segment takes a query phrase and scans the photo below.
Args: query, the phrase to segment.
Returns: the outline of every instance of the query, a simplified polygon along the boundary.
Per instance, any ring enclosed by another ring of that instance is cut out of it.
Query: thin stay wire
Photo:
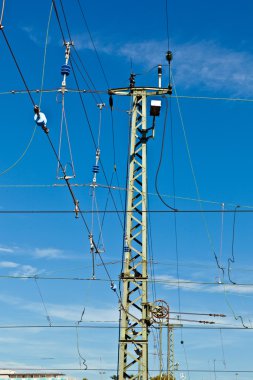
[[[234,249],[235,231],[236,222],[236,218],[237,210],[240,206],[236,206],[234,210],[233,222],[232,235],[232,243],[231,252],[231,256],[232,257],[228,258],[228,277],[229,281],[233,284],[237,284],[231,279],[230,271],[231,273],[231,263],[233,263],[235,262]]]
[[[165,0],[165,7],[166,23],[166,28],[167,42],[168,50],[170,50],[170,41],[169,26],[169,21],[168,6],[168,0]]]
[[[158,179],[160,171],[163,158],[164,148],[166,132],[167,119],[168,115],[168,100],[169,99],[165,98],[166,104],[166,108],[164,122],[163,130],[162,141],[160,156],[158,166],[156,171],[155,180],[155,186],[156,192],[159,198],[164,205],[172,211],[174,212],[178,211],[178,210],[169,205],[167,202],[165,202],[162,196],[159,191],[158,184]]]
[[[86,109],[80,89],[76,74],[72,63],[71,56],[70,58],[70,63],[74,77],[81,103],[88,126],[95,149],[96,149],[96,143],[94,135],[92,129],[90,121],[88,116],[87,109]],[[59,16],[55,2],[55,0],[52,0],[57,20],[61,33],[64,44],[66,44],[66,42],[63,31]],[[118,218],[122,228],[123,230],[123,226],[122,221],[120,215],[117,210],[117,205],[116,205],[114,197],[110,189],[109,188],[110,195],[112,199]],[[104,177],[108,186],[109,186],[109,184],[102,161],[100,161],[101,166]],[[72,193],[71,186],[67,180],[66,182],[71,193]],[[84,218],[83,214],[81,212],[81,217]],[[67,23],[67,21],[65,18],[65,22]],[[57,159],[57,153],[55,152]],[[72,195],[72,197],[74,201],[73,194]],[[52,141],[51,144],[52,146]]]
[[[65,108],[65,97],[63,93],[61,102],[62,106],[61,118],[60,127],[60,132],[59,143],[58,154],[59,162],[61,159],[62,139],[63,133],[63,124],[65,124],[65,128],[67,140],[69,154],[71,170],[72,170],[72,176],[70,177],[74,177],[76,176],[75,171],[75,169],[73,157],[71,145],[69,133],[67,120]],[[58,161],[57,168],[57,178],[60,179],[59,171],[60,169],[59,163]]]
[[[3,17],[4,17],[5,4],[5,0],[3,0],[2,5],[1,15],[0,22],[0,26],[2,26]]]
[[[51,4],[48,21],[47,26],[45,43],[44,50],[44,54],[42,70],[41,86],[40,93],[39,107],[41,106],[43,91],[44,80],[45,74],[46,57],[48,42],[49,31],[52,13],[53,5]],[[27,153],[34,139],[37,128],[37,124],[35,126],[30,139],[25,149],[19,158],[11,165],[0,173],[0,177],[4,175],[10,171],[20,163]],[[2,8],[2,13],[1,18],[0,25],[2,25],[3,12]],[[5,0],[3,1],[3,9],[5,7],[4,6]]]
[[[38,278],[34,277],[34,280],[37,287],[38,293],[39,293],[42,304],[45,311],[46,318],[48,322],[50,327],[52,326],[51,318],[50,317],[44,300],[41,290],[37,281],[37,279]]]
[[[108,79],[105,73],[105,71],[103,67],[101,59],[98,53],[98,51],[95,45],[94,40],[91,34],[87,21],[85,16],[84,11],[81,5],[80,0],[77,0],[82,16],[85,25],[87,30],[92,44],[101,69],[101,71],[104,77],[104,79],[109,90],[110,87]]]
[[[172,172],[172,178],[173,198],[173,209],[177,211],[176,204],[176,192],[175,169],[175,149],[173,121],[172,106],[172,101],[170,96],[168,105],[168,100],[166,97],[167,104],[167,108],[169,108],[170,114],[170,130],[171,150]],[[177,218],[176,212],[173,213],[174,219],[174,228],[175,242],[176,264],[177,287],[178,298],[179,318],[180,322],[182,322],[181,307],[181,291],[179,281],[180,283],[179,262],[178,237]],[[188,376],[190,380],[189,366],[188,361],[188,356],[186,350],[182,327],[181,329],[180,327],[181,342],[183,349]]]
[[[190,150],[186,133],[184,122],[180,105],[179,100],[177,96],[177,92],[175,82],[173,76],[171,72],[171,76],[175,93],[176,94],[176,98],[178,109],[181,125],[184,137],[187,152],[191,170],[195,186],[197,197],[199,200],[200,209],[204,225],[208,239],[211,250],[214,256],[217,267],[222,271],[223,276],[224,278],[224,269],[220,264],[215,250],[214,245],[206,218],[201,200],[200,193],[194,169],[193,164],[191,157]]]

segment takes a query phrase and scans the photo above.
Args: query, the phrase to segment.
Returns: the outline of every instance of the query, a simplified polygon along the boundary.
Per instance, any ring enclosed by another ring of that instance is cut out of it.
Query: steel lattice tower
[[[134,88],[113,89],[108,92],[112,95],[126,95],[132,97],[132,105],[131,136],[129,156],[129,166],[127,196],[127,209],[125,238],[124,257],[124,267],[121,277],[123,288],[121,304],[120,338],[119,345],[119,380],[128,379],[148,380],[148,336],[150,324],[150,306],[148,302],[147,283],[148,276],[147,269],[147,259],[148,255],[147,248],[147,149],[147,142],[152,135],[151,131],[154,128],[147,128],[147,97],[166,94],[168,93],[168,89],[155,88]]]

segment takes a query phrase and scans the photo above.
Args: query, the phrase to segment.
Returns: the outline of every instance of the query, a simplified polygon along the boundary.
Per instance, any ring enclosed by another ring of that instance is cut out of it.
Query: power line
[[[110,282],[110,279],[98,278],[93,278],[87,277],[89,278],[79,277],[62,277],[64,276],[58,277],[54,276],[26,275],[0,275],[0,279],[34,279],[58,281],[88,281],[95,282],[93,281],[104,282]],[[220,287],[224,285],[229,286],[229,289],[235,289],[238,287],[253,286],[253,283],[237,283],[232,285],[231,283],[205,282],[190,281],[184,280],[183,281],[173,280],[160,279],[153,278],[149,279],[142,280],[151,283],[169,284],[173,284],[177,285],[178,283],[181,285],[195,284],[196,285],[214,285]],[[116,278],[112,281],[119,281]],[[161,261],[160,265],[165,265]],[[101,266],[101,264],[97,264],[97,266]],[[108,262],[103,264],[108,265]]]
[[[222,213],[234,213],[234,210],[193,210],[187,209],[183,210],[183,209],[175,211],[171,210],[158,210],[145,210],[141,212],[146,213],[169,213],[186,214],[211,213],[217,214]],[[76,212],[72,210],[0,210],[0,214],[72,214]],[[93,210],[95,211],[89,210],[83,210],[79,209],[79,212],[84,214],[101,213],[116,214],[129,213],[132,211],[130,210]],[[237,211],[237,213],[253,213],[253,209],[244,210],[242,209]],[[69,185],[70,189],[72,187]]]
[[[169,96],[173,99],[179,99],[200,100],[222,101],[223,101],[239,102],[252,103],[253,99],[239,98],[228,98],[220,97],[202,96],[198,96],[176,95],[171,95]],[[27,94],[27,92],[33,93],[37,93],[44,92],[44,93],[57,92],[59,91],[59,87],[55,89],[42,89],[44,90],[38,89],[18,90],[12,89],[14,90],[4,91],[0,92],[0,95],[4,95]],[[93,93],[108,94],[108,90],[94,90],[80,89],[76,89],[66,88],[66,92],[75,93],[80,93],[78,92],[85,93]],[[123,109],[120,111],[127,112],[129,111],[127,110],[123,110]]]
[[[200,199],[189,197],[181,196],[166,194],[161,194],[162,197],[174,198],[180,200],[197,202],[213,204],[214,205],[224,205],[232,207],[236,207],[239,203],[234,203],[221,201],[217,201],[204,199]],[[58,188],[65,187],[68,185],[61,183],[61,184],[57,183],[53,184],[0,184],[0,188],[54,188]],[[89,187],[108,188],[119,191],[127,191],[126,187],[110,185],[95,183],[97,184],[89,183],[71,183],[70,186],[73,187]],[[238,205],[242,208],[248,208],[253,210],[253,205]],[[153,196],[157,196],[157,193],[147,192],[147,194]],[[223,210],[220,211],[223,213]]]
[[[7,45],[13,59],[15,63],[17,69],[23,82],[28,94],[33,105],[34,107],[35,105],[35,103],[32,96],[22,72],[16,58],[12,48],[7,38],[2,25],[0,25],[0,29]]]
[[[63,5],[62,0],[60,0],[61,9],[63,14],[64,19],[68,34],[70,41],[72,41],[72,40],[69,27],[67,20],[67,19]]]
[[[52,1],[54,8],[55,13],[57,20],[58,24],[61,34],[64,44],[65,44],[66,41],[64,35],[60,20],[57,8],[55,2],[55,0],[52,0]]]
[[[4,14],[5,6],[5,0],[3,0],[1,13],[0,22],[0,27],[2,24]]]
[[[54,324],[50,325],[0,325],[0,330],[17,330],[22,329],[26,330],[33,329],[51,329],[49,330],[58,329],[76,329],[76,325],[56,325]],[[78,325],[78,328],[83,329],[96,329],[100,330],[105,329],[119,329],[117,328],[123,329],[128,326],[118,326],[119,322],[117,321],[83,321],[83,323],[88,323],[87,325],[83,324]],[[210,330],[243,330],[247,331],[253,330],[253,327],[245,328],[243,327],[225,326],[213,327],[200,325],[201,326],[195,325],[189,325],[185,326],[185,325],[178,327],[173,324],[173,328],[177,329],[181,329]],[[108,325],[100,326],[102,325],[95,325],[102,323],[108,323],[115,324],[114,326]],[[168,327],[166,325],[158,327],[167,330]],[[198,321],[191,321],[197,323]],[[189,319],[188,322],[191,322]],[[135,329],[138,330],[138,327]]]
[[[8,370],[9,371],[30,371],[29,373],[32,371],[82,371],[85,369],[81,368],[77,368],[75,367],[73,368],[69,367],[61,368],[54,367],[49,368],[28,367],[30,368],[24,367],[10,367],[6,368],[2,368],[1,370],[4,371]],[[172,371],[177,372],[190,372],[209,373],[213,373],[213,370],[207,369],[188,369],[190,370],[179,368],[181,369],[175,369]],[[217,373],[253,373],[253,369],[251,370],[216,370]],[[91,368],[87,367],[86,371],[115,371],[118,369],[114,368]],[[149,372],[157,373],[161,370],[157,369],[149,369]],[[134,369],[128,371],[135,373],[138,372],[138,369],[134,370]]]
[[[77,0],[82,16],[87,30],[91,41],[97,58],[105,81],[108,88],[109,89],[110,87],[108,79],[105,73],[105,71],[103,67],[101,59],[98,53],[98,51],[96,47],[92,36],[86,19],[83,9],[79,0]]]
[[[95,90],[91,90],[88,82],[82,72],[80,68],[79,68],[75,59],[72,55],[71,57],[71,61],[73,62],[77,69],[83,80],[86,84],[90,91],[96,104],[100,102],[103,103],[103,102],[99,94],[96,90],[93,82],[89,75],[87,70],[82,61],[80,61],[81,65],[87,76],[91,84],[94,89]],[[95,95],[98,93],[99,97],[99,100],[98,100]],[[79,61],[80,59],[79,55],[78,54],[77,57]],[[74,48],[74,50],[76,53],[77,54],[76,50]]]
[[[48,40],[50,23],[51,21],[52,10],[52,6],[51,4],[49,15],[46,31],[45,45],[44,48],[44,56],[42,68],[41,87],[40,96],[39,107],[41,106],[43,90],[45,72],[46,58]],[[12,164],[7,168],[3,170],[0,174],[0,176],[4,175],[14,168],[25,156],[27,153],[34,139],[37,128],[36,124],[35,126],[30,139],[25,149],[18,159]],[[3,10],[2,12],[2,18],[3,16]],[[4,7],[4,2],[3,4],[3,9]],[[0,23],[1,25],[1,20]]]

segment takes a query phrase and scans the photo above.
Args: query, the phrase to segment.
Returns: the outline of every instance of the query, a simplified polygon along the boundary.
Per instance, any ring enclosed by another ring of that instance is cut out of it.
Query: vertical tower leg
[[[131,130],[131,137],[129,163],[129,173],[127,195],[126,244],[125,248],[124,267],[122,275],[123,287],[123,295],[121,307],[121,321],[120,344],[119,367],[119,380],[128,379],[148,380],[148,341],[149,309],[147,301],[147,188],[147,166],[146,149],[147,137],[146,114],[146,91],[142,89],[133,89],[133,104]]]

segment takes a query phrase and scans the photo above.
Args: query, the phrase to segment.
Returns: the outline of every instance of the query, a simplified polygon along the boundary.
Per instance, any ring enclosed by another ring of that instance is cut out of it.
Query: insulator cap
[[[93,165],[93,171],[92,169],[93,173],[99,173],[99,165]]]
[[[37,125],[42,127],[46,126],[47,122],[47,119],[44,113],[40,112],[39,113],[34,115],[34,121],[35,121]]]
[[[61,74],[64,75],[68,76],[70,74],[71,68],[69,65],[65,64],[63,66],[62,64],[61,70]]]
[[[172,88],[171,84],[169,84],[168,89],[168,94],[171,95],[172,95]]]
[[[129,252],[130,251],[129,247],[125,246],[124,248],[124,252]]]
[[[171,60],[172,62],[173,56],[173,55],[171,51],[169,51],[171,50],[167,51],[166,55],[166,59],[170,65]]]
[[[132,73],[131,72],[129,80],[130,82],[130,88],[134,88],[135,86],[135,78],[136,74]]]

